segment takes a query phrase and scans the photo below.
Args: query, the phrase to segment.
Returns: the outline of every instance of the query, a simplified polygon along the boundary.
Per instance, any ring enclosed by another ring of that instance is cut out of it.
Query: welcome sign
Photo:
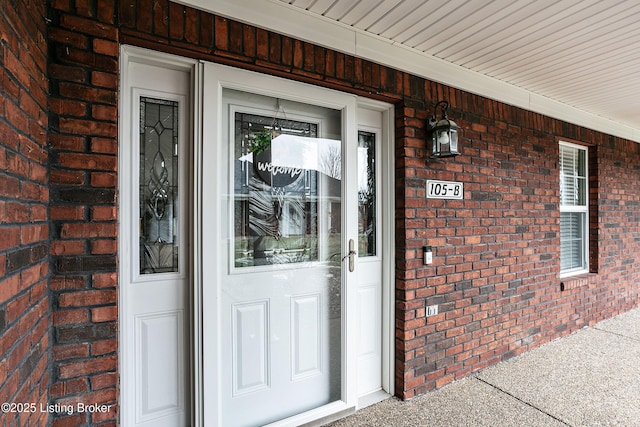
[[[254,154],[254,170],[259,178],[266,183],[274,187],[284,187],[289,185],[296,181],[302,173],[302,169],[294,167],[281,165],[274,165],[272,159],[271,150],[267,150],[259,154]]]

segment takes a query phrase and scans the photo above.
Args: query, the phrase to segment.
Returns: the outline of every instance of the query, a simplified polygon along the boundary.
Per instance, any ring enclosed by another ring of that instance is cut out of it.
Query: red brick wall
[[[53,426],[114,425],[118,417],[117,360],[117,224],[116,220],[117,162],[118,32],[115,26],[115,7],[112,1],[84,1],[52,0],[51,5],[51,25],[49,29],[51,94],[50,105],[51,114],[49,143],[51,152],[50,180],[51,202],[51,246],[52,270],[51,289],[53,301],[53,376],[50,394],[52,403],[62,405],[92,404],[111,405],[107,413],[54,414]]]
[[[47,48],[46,44],[45,3],[40,1],[19,0],[0,2],[0,403],[29,403],[36,406],[10,406],[8,412],[0,412],[0,425],[44,425],[49,417],[40,411],[40,404],[46,405],[49,380],[49,364],[50,338],[49,329],[50,303],[48,291],[49,266],[48,261],[49,248],[47,166],[47,98],[48,84],[46,76]]]
[[[638,304],[640,268],[640,209],[640,145],[591,131],[459,91],[450,91],[447,97],[455,105],[456,113],[451,115],[463,127],[462,156],[431,162],[423,148],[406,148],[413,140],[409,138],[397,152],[398,160],[405,156],[397,191],[404,196],[397,212],[396,229],[401,231],[397,244],[399,251],[397,274],[397,394],[406,398],[443,385],[548,341],[632,308]],[[591,271],[595,273],[577,280],[560,279],[558,140],[589,144],[591,183]],[[456,201],[428,200],[424,196],[426,179],[442,179],[465,182],[465,199]],[[424,135],[420,123],[427,116],[424,111],[405,108],[401,116],[419,119],[417,127],[405,126],[399,135]],[[422,265],[422,246],[427,242],[434,247],[434,263],[428,266]],[[426,82],[425,99],[440,99],[439,86]],[[439,304],[439,315],[426,318],[426,306]]]
[[[162,0],[156,1],[52,0],[51,51],[51,196],[54,317],[54,383],[50,393],[56,401],[116,402],[117,395],[116,163],[118,41],[250,69],[386,100],[396,104],[396,394],[406,399],[637,305],[640,244],[640,145],[502,104],[344,54]],[[558,138],[591,144],[593,223],[591,257],[595,274],[578,281],[559,280],[559,211]],[[424,122],[435,103],[443,98],[451,102],[450,117],[462,126],[462,156],[438,161],[429,161],[425,142]],[[426,179],[457,180],[465,183],[465,199],[451,202],[425,199]],[[427,243],[434,247],[434,264],[424,267],[420,248]],[[102,422],[77,416],[64,420],[64,425]],[[426,305],[439,304],[440,314],[426,319]]]

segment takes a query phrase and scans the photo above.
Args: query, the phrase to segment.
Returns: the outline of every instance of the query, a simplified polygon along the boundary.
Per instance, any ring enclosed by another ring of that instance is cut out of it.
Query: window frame
[[[588,146],[573,143],[562,140],[559,141],[558,162],[559,176],[562,172],[561,155],[562,147],[576,150],[584,152],[584,203],[579,205],[564,205],[560,196],[559,207],[560,217],[565,213],[579,213],[583,214],[582,229],[582,265],[578,267],[562,270],[562,254],[560,254],[560,278],[585,274],[590,272],[590,214],[591,209],[589,197],[590,195],[589,153],[590,151]],[[562,249],[562,234],[560,231],[560,245]],[[562,191],[562,183],[560,183],[559,190]]]

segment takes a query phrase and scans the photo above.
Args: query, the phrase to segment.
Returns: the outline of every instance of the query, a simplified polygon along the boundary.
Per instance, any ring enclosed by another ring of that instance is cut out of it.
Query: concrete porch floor
[[[640,307],[556,340],[437,390],[405,402],[392,398],[363,409],[353,415],[328,425],[334,427],[373,426],[462,426],[466,427],[537,426],[640,426]]]

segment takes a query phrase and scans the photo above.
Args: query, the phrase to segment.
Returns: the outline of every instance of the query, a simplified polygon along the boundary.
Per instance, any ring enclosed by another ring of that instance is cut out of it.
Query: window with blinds
[[[560,228],[561,250],[561,275],[581,274],[588,271],[588,192],[587,151],[586,147],[568,143],[560,142]]]

